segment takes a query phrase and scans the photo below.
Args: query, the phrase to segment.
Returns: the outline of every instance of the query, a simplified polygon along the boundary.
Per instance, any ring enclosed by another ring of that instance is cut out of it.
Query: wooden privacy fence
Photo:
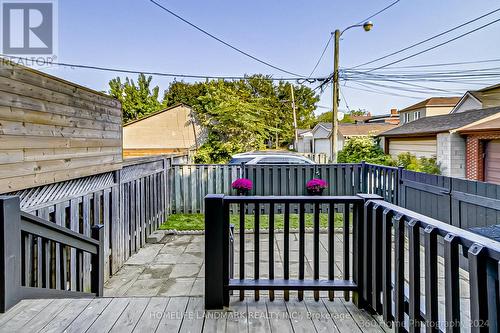
[[[203,198],[208,194],[234,194],[230,184],[239,177],[250,178],[255,185],[251,195],[273,196],[306,195],[306,182],[313,178],[322,178],[330,184],[324,195],[354,195],[358,193],[375,194],[383,197],[386,201],[459,227],[467,228],[500,224],[500,189],[499,185],[404,170],[400,168],[361,163],[356,164],[290,165],[184,165],[174,164],[169,171],[167,191],[172,213],[203,213],[205,210]]]
[[[172,213],[201,213],[205,212],[204,197],[208,194],[224,194],[229,195],[235,192],[231,188],[231,183],[238,178],[244,177],[252,180],[254,184],[253,195],[306,195],[306,182],[313,178],[322,178],[330,184],[324,195],[353,195],[362,191],[362,185],[360,180],[362,164],[325,164],[323,165],[173,165],[170,170],[169,181],[170,204]]]
[[[500,224],[500,186],[495,184],[413,172],[404,170],[401,174],[399,190],[399,205],[406,208],[461,228],[468,229],[472,227],[480,227]]]
[[[128,258],[145,244],[146,237],[166,219],[169,211],[167,193],[167,172],[172,159],[165,156],[152,157],[126,160],[121,170],[66,181],[15,192],[10,194],[19,196],[21,210],[87,237],[91,237],[91,228],[95,225],[103,225],[104,270],[103,275],[106,280],[119,269]],[[67,266],[73,269],[64,274],[71,279],[77,273],[73,270],[81,264],[84,291],[90,290],[90,278],[91,256],[84,252],[81,262],[77,262],[75,251],[71,250],[67,260]],[[31,265],[30,271],[37,272],[36,260],[40,245],[33,236],[33,241],[26,243],[25,251],[32,254],[26,265]]]

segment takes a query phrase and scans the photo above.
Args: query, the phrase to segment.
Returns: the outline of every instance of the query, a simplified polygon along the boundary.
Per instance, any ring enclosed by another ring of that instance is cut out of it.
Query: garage
[[[409,152],[419,157],[426,157],[428,158],[436,156],[436,150],[437,144],[436,137],[428,137],[424,138],[390,138],[388,146],[389,150],[389,154],[394,157],[397,157],[399,154]]]
[[[484,174],[486,182],[500,184],[500,139],[496,140],[492,140],[486,144],[485,155],[485,162],[484,166],[485,174]]]

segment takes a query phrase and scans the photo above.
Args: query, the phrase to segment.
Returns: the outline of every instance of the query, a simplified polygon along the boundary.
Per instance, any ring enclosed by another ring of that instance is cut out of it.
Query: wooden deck
[[[324,298],[317,302],[309,298],[301,302],[294,299],[289,302],[278,300],[271,302],[267,300],[242,302],[233,298],[229,309],[224,311],[203,311],[203,297],[139,297],[135,298],[109,297],[107,298],[82,299],[24,300],[4,314],[0,314],[0,332],[150,332],[305,332],[344,332],[348,333],[375,332],[390,332],[388,328],[366,312],[358,309],[351,303],[337,298],[333,303]]]

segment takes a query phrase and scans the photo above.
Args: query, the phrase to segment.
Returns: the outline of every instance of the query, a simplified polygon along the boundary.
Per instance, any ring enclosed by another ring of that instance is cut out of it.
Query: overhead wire
[[[440,33],[423,40],[401,49],[370,61],[351,67],[349,68],[353,69],[368,65],[379,61],[400,53],[408,50],[447,34],[465,26],[477,21],[483,18],[493,14],[500,11],[500,7],[494,10],[473,19]],[[380,68],[375,68],[378,69]]]
[[[407,56],[398,60],[396,60],[386,64],[367,71],[370,72],[391,66],[391,65],[399,63],[419,55],[430,51],[450,43],[466,36],[483,29],[496,23],[500,21],[500,18],[489,22],[481,26],[467,32],[460,34],[460,35],[423,50],[413,54]]]
[[[187,24],[206,35],[213,39],[243,55],[252,59],[260,63],[277,70],[287,74],[299,77],[304,77],[304,75],[297,74],[274,65],[255,56],[250,54],[231,44],[214,35],[206,30],[191,22],[177,14],[171,10],[167,8],[158,2],[154,0],[148,0],[152,3],[166,12]]]
[[[234,76],[195,74],[173,73],[159,72],[153,71],[133,70],[101,66],[78,64],[74,63],[56,62],[48,62],[45,64],[63,67],[94,70],[128,74],[141,74],[164,77],[182,78],[205,79],[216,79],[239,80],[247,79],[250,76]],[[285,77],[275,78],[270,75],[263,75],[262,80],[283,81],[294,81],[298,83],[305,82],[305,81],[310,82],[321,81],[325,78]],[[6,59],[11,61],[15,60],[27,63],[33,61],[29,58],[0,54],[0,57],[4,57]]]

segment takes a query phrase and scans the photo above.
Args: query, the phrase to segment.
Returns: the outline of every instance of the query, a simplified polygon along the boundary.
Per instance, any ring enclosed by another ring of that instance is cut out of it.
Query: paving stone
[[[159,291],[164,287],[167,280],[161,279],[144,279],[140,280],[136,280],[126,292],[124,296],[154,296],[158,295]]]
[[[126,263],[128,265],[145,265],[151,263],[155,258],[161,249],[164,245],[162,244],[148,244],[143,248],[129,258]]]
[[[180,255],[178,254],[164,253],[160,253],[154,258],[153,263],[156,264],[173,264],[177,263],[177,259],[178,259]]]
[[[199,272],[200,272],[201,265],[195,264],[177,264],[173,266],[173,269],[169,276],[172,278],[195,278],[197,277]]]
[[[190,263],[197,264],[201,265],[203,263],[204,259],[204,253],[199,252],[201,253],[184,253],[178,256],[177,257],[177,263]]]
[[[191,290],[195,281],[195,278],[179,278],[177,279],[167,279],[161,287],[158,294],[160,296],[186,296]]]
[[[171,276],[170,275],[174,268],[174,265],[158,265],[152,264],[154,265],[150,265],[145,268],[141,275],[139,275],[138,279],[167,279]]]
[[[180,246],[172,244],[166,243],[162,248],[159,253],[162,254],[166,254],[164,253],[171,254],[182,254],[185,250],[187,246]]]

